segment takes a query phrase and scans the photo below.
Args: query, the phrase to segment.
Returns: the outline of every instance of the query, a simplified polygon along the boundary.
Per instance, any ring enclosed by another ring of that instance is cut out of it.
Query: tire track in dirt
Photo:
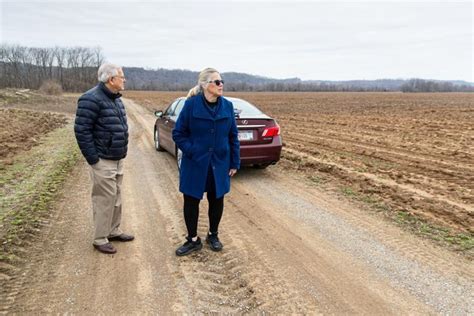
[[[241,238],[233,238],[236,227],[231,224],[231,228],[227,229],[231,235],[224,234],[222,238],[226,248],[220,253],[213,253],[204,245],[203,251],[184,258],[176,258],[176,263],[179,268],[179,275],[183,277],[186,284],[188,301],[192,303],[193,308],[187,312],[213,313],[218,312],[232,313],[241,312],[289,312],[315,310],[314,305],[308,307],[308,303],[298,298],[298,293],[293,290],[291,285],[278,278],[266,267],[265,263],[258,260],[254,253],[247,253],[241,242]],[[167,153],[150,152],[149,148],[153,148],[153,134],[151,129],[140,134],[141,144],[145,144],[149,151],[140,153],[140,156],[151,155],[149,161],[153,161],[155,169],[164,171],[155,177],[158,180],[154,189],[157,196],[174,197],[170,199],[162,199],[158,200],[159,208],[170,223],[173,229],[168,231],[171,243],[175,245],[170,251],[184,242],[185,230],[185,225],[182,213],[182,196],[178,189],[178,180],[176,164],[173,158]],[[153,126],[153,116],[134,103],[128,101],[129,111],[129,117],[140,126]],[[201,203],[201,208],[198,231],[203,240],[208,228],[207,210],[208,202],[204,199]],[[230,221],[225,217],[231,211],[226,208],[223,222],[224,226]],[[157,154],[162,159],[155,159]],[[262,302],[272,302],[266,304]]]
[[[419,250],[418,240],[389,225],[380,227],[383,222],[366,214],[361,210],[353,210],[333,197],[329,197],[280,171],[279,166],[266,170],[243,169],[233,179],[231,192],[227,197],[220,235],[225,247],[221,253],[214,253],[205,245],[202,251],[183,258],[174,256],[174,249],[184,241],[185,226],[182,214],[182,197],[178,190],[178,178],[175,160],[168,153],[155,153],[153,141],[153,115],[138,105],[125,99],[131,130],[129,154],[125,162],[123,228],[137,237],[132,243],[116,243],[119,252],[113,256],[102,255],[91,248],[92,224],[87,169],[85,164],[79,165],[66,185],[64,197],[55,208],[55,215],[36,241],[25,250],[26,266],[16,280],[10,280],[11,290],[3,291],[1,301],[10,305],[1,312],[43,314],[206,314],[210,313],[345,314],[399,314],[472,313],[472,270],[464,261],[450,262],[447,255],[429,246]],[[204,199],[202,203],[198,231],[202,238],[207,231],[207,203]],[[444,283],[452,292],[443,293],[441,287]]]
[[[58,277],[59,273],[55,268],[58,267],[50,265],[48,259],[58,259],[61,253],[65,251],[64,244],[59,241],[65,237],[63,236],[59,237],[57,226],[61,227],[64,222],[63,215],[53,210],[58,206],[54,204],[48,218],[46,214],[41,221],[41,227],[36,231],[42,235],[29,235],[30,239],[23,244],[23,248],[18,249],[17,258],[14,265],[0,264],[9,268],[4,272],[9,276],[3,280],[1,291],[0,300],[1,312],[5,314],[9,312],[22,313],[42,310],[45,312],[52,312],[43,303],[50,303],[52,297],[58,297],[61,291],[59,287],[44,287],[41,283],[45,280]],[[63,202],[58,202],[61,209],[68,215],[75,217],[70,211],[72,207],[63,205]],[[84,175],[78,172],[79,168],[75,168],[70,176],[83,180]],[[83,192],[83,188],[75,187],[76,192]],[[42,293],[40,302],[38,298],[38,293]],[[66,188],[73,190],[69,184]],[[34,304],[39,304],[35,309]],[[60,200],[64,199],[63,195]]]
[[[326,240],[326,236],[305,231],[303,221],[294,221],[287,217],[287,213],[296,211],[298,201],[293,198],[291,193],[279,191],[272,182],[267,179],[262,182],[261,175],[249,174],[244,171],[240,174],[241,181],[234,182],[234,193],[248,195],[247,204],[239,200],[237,212],[242,218],[239,223],[246,221],[250,224],[242,227],[251,240],[248,247],[252,246],[258,255],[262,256],[274,272],[289,282],[303,300],[313,302],[320,312],[327,314],[347,313],[352,314],[396,314],[397,309],[412,313],[424,310],[419,304],[411,299],[406,293],[395,291],[385,284],[383,280],[375,278],[359,264],[350,257],[336,249]],[[275,191],[286,198],[286,202],[276,195]],[[267,189],[262,189],[264,182],[268,185]],[[393,301],[390,297],[396,297]]]
[[[357,292],[352,284],[360,281],[357,276],[363,280],[361,286],[379,289],[384,285],[378,285],[376,280],[388,280],[391,286],[409,291],[408,296],[416,297],[434,307],[441,313],[465,314],[473,311],[474,267],[460,256],[453,260],[453,254],[442,251],[426,242],[420,248],[420,241],[390,225],[372,216],[343,203],[338,203],[326,198],[324,194],[314,195],[314,190],[297,179],[292,179],[286,174],[269,173],[267,177],[245,177],[245,181],[234,187],[238,190],[245,190],[268,198],[260,201],[259,212],[271,209],[273,219],[279,219],[291,227],[294,234],[300,237],[299,243],[310,243],[315,248],[314,252],[324,253],[322,260],[334,254],[331,263],[333,270],[342,269],[331,275],[339,275],[343,280],[332,281],[331,285],[337,284]],[[382,296],[387,295],[388,300],[404,293],[390,294],[393,289],[385,289]],[[298,255],[296,266],[310,256],[309,252]],[[359,293],[364,293],[365,299],[370,299],[367,289],[360,289]],[[324,240],[315,244],[317,235],[324,236]],[[360,268],[355,278],[351,278],[350,271],[356,271]],[[351,293],[336,301],[341,302],[351,297]],[[318,271],[328,271],[320,262]],[[285,256],[278,256],[280,265]],[[395,307],[402,314],[403,307]],[[271,193],[275,191],[281,192],[280,196]],[[331,290],[331,286],[324,287],[325,291]],[[283,235],[286,241],[289,236]],[[291,209],[290,213],[284,209]],[[343,294],[339,292],[331,295]],[[411,305],[414,309],[416,304]]]
[[[222,237],[225,247],[223,254],[215,254],[207,250],[185,258],[179,258],[179,266],[190,289],[195,289],[191,297],[197,312],[234,312],[251,311],[286,313],[325,312],[333,313],[342,311],[346,312],[395,314],[397,310],[418,311],[427,310],[401,293],[396,294],[399,299],[395,304],[383,296],[385,292],[396,293],[381,282],[369,289],[360,278],[360,273],[353,271],[347,272],[333,267],[334,263],[324,255],[319,254],[315,257],[313,248],[298,247],[302,240],[292,233],[292,228],[275,222],[275,214],[269,211],[264,212],[269,218],[260,217],[256,214],[249,215],[249,210],[256,209],[259,213],[266,209],[264,200],[263,205],[259,201],[261,196],[240,190],[238,177],[233,183],[233,192],[229,195],[222,225],[223,230]],[[157,153],[172,160],[169,165],[173,164],[172,172],[166,180],[174,184],[166,186],[157,185],[158,190],[166,189],[160,196],[179,196],[176,169],[173,158],[167,153]],[[206,203],[202,202],[199,230],[201,237],[207,230]],[[177,218],[175,212],[167,218],[174,222],[173,227],[181,227],[184,236],[184,223],[181,216]],[[168,206],[160,205],[161,210],[172,208],[181,210],[180,202]],[[143,140],[153,146],[151,129]],[[170,238],[178,244],[184,240],[175,233]],[[239,294],[235,295],[229,289],[240,288],[245,300]],[[137,116],[138,119],[146,117],[146,113]],[[209,271],[209,264],[212,260],[213,268]],[[325,248],[326,252],[331,252],[329,248]],[[337,258],[340,253],[330,259]],[[141,125],[147,125],[145,121]]]
[[[84,162],[76,167],[70,179],[65,185],[63,196],[51,210],[54,215],[49,225],[43,229],[33,247],[29,247],[25,256],[26,263],[20,267],[20,274],[15,275],[15,282],[9,282],[17,291],[6,290],[6,296],[13,296],[8,307],[4,308],[5,312],[21,314],[97,314],[170,313],[175,311],[174,305],[181,306],[173,272],[167,269],[174,266],[168,263],[172,256],[162,256],[170,247],[162,237],[165,225],[158,212],[148,212],[147,203],[154,203],[145,195],[143,183],[140,183],[141,176],[147,172],[140,164],[140,159],[132,161],[137,165],[133,172],[126,166],[123,188],[125,197],[124,212],[122,226],[124,230],[135,234],[137,238],[131,243],[115,243],[119,253],[112,256],[101,254],[92,248],[92,213],[90,203],[90,186],[88,168]]]
[[[366,210],[355,208],[345,200],[334,203],[333,198],[325,193],[319,192],[310,184],[293,175],[289,171],[278,168],[278,172],[269,173],[261,188],[262,195],[267,195],[266,190],[277,189],[282,192],[288,191],[292,192],[300,202],[290,214],[295,215],[296,221],[301,222],[299,216],[312,215],[303,222],[303,227],[311,225],[311,221],[326,216],[339,216],[341,220],[346,221],[350,224],[346,226],[350,235],[365,235],[374,237],[389,248],[404,255],[409,259],[422,262],[428,267],[443,275],[448,276],[456,275],[465,281],[474,280],[474,268],[469,261],[456,254],[456,260],[453,260],[453,252],[445,251],[427,241],[420,240],[394,226],[390,222],[382,220],[375,214],[368,214]],[[287,203],[284,196],[270,202],[278,205]],[[330,225],[318,225],[313,227],[319,230],[328,229],[336,229]],[[363,247],[353,251],[357,253],[362,253],[369,248]],[[337,235],[334,231],[326,231],[325,236]],[[322,214],[320,210],[327,210],[328,214]],[[281,188],[275,188],[275,183],[280,184]],[[314,190],[319,193],[314,195]],[[366,241],[371,240],[367,236]],[[350,249],[355,247],[346,246]]]
[[[74,182],[67,185],[65,189],[67,195],[55,207],[56,218],[51,220],[51,226],[42,232],[40,241],[26,256],[28,263],[22,270],[19,292],[15,294],[15,300],[8,309],[9,313],[46,314],[68,313],[77,314],[116,314],[146,312],[160,313],[173,311],[167,302],[174,302],[172,278],[167,276],[171,275],[161,264],[163,259],[160,255],[160,244],[154,245],[160,230],[157,218],[153,215],[148,223],[158,223],[148,227],[144,222],[138,225],[142,232],[135,230],[137,238],[133,243],[117,244],[118,254],[111,256],[103,255],[92,249],[91,241],[92,230],[89,183],[87,166],[81,164],[72,175]],[[125,207],[123,224],[124,230],[131,231],[131,226],[137,228],[132,217],[137,208]],[[144,213],[139,212],[135,216],[144,217]],[[129,199],[126,205],[137,202]],[[151,239],[153,243],[147,244]]]
[[[272,183],[265,174],[253,178],[251,172],[242,170],[234,180],[232,191],[226,200],[227,204],[222,224],[222,239],[226,247],[223,253],[213,253],[206,249],[187,258],[177,258],[179,269],[187,286],[189,299],[193,304],[195,312],[240,312],[244,311],[255,312],[296,313],[314,312],[337,313],[343,312],[397,314],[401,311],[412,313],[431,313],[430,309],[441,310],[436,301],[440,293],[425,292],[413,286],[403,274],[393,272],[387,281],[387,272],[397,268],[393,262],[385,269],[367,270],[366,261],[371,257],[358,257],[343,247],[335,245],[337,234],[333,231],[313,235],[318,226],[306,227],[300,231],[298,227],[306,225],[304,217],[294,221],[287,215],[289,206],[280,197],[291,197],[294,188],[286,186],[281,190],[271,191]],[[158,196],[171,196],[176,198],[159,201],[161,211],[172,210],[166,217],[173,228],[170,239],[176,246],[182,243],[185,233],[181,210],[181,196],[177,190],[178,182],[174,160],[168,153],[153,153],[165,158],[165,166],[156,168],[165,172],[161,175],[164,180],[163,185],[157,184]],[[406,246],[405,241],[401,241],[396,232],[391,239],[395,249],[421,260],[424,256],[416,257],[416,245]],[[207,202],[202,202],[199,230],[201,237],[207,230]],[[136,115],[142,126],[152,126],[153,116],[144,112]],[[152,129],[143,134],[142,141],[152,148]],[[403,263],[408,271],[419,263],[404,262],[403,257],[395,263]],[[460,309],[470,309],[460,294]],[[383,257],[384,246],[374,247],[382,251],[376,257]],[[155,159],[155,165],[162,165],[162,159]],[[357,234],[361,240],[370,239],[362,234]],[[286,179],[279,178],[277,184],[285,183]],[[421,301],[428,303],[431,307],[424,306]],[[372,264],[377,266],[377,262],[371,260]],[[236,295],[234,289],[240,289]],[[136,106],[139,111],[144,110]]]

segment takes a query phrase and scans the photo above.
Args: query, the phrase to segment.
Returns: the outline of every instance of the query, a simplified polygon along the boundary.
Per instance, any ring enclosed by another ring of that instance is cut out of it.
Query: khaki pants
[[[90,174],[93,185],[92,190],[92,203],[94,227],[95,227],[94,242],[95,245],[102,245],[108,243],[108,237],[113,236],[120,235],[122,232],[119,227],[120,226],[122,209],[121,191],[123,176],[123,159],[119,160],[114,160],[100,159],[98,163],[90,166]]]

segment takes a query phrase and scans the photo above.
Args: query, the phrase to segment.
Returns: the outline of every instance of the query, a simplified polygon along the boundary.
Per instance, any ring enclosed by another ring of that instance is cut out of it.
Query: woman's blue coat
[[[180,191],[185,194],[199,199],[203,199],[203,194],[206,190],[206,180],[209,167],[213,170],[216,190],[216,197],[220,198],[230,191],[230,182],[229,169],[240,169],[240,146],[238,138],[238,132],[232,103],[223,97],[219,97],[214,117],[205,102],[203,94],[199,94],[186,100],[172,133],[174,142],[183,153],[180,171]]]

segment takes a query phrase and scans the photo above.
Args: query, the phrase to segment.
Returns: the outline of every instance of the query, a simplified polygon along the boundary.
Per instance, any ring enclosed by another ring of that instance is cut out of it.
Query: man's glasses
[[[220,86],[222,83],[222,85],[224,84],[224,80],[210,80],[212,81],[208,81],[208,83],[213,83],[218,86]]]

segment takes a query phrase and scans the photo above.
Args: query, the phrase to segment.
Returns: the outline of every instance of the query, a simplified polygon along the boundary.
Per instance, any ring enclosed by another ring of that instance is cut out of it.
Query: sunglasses
[[[222,83],[222,85],[224,84],[224,80],[211,80],[213,81],[208,81],[208,83],[213,83],[218,86],[220,86]]]

